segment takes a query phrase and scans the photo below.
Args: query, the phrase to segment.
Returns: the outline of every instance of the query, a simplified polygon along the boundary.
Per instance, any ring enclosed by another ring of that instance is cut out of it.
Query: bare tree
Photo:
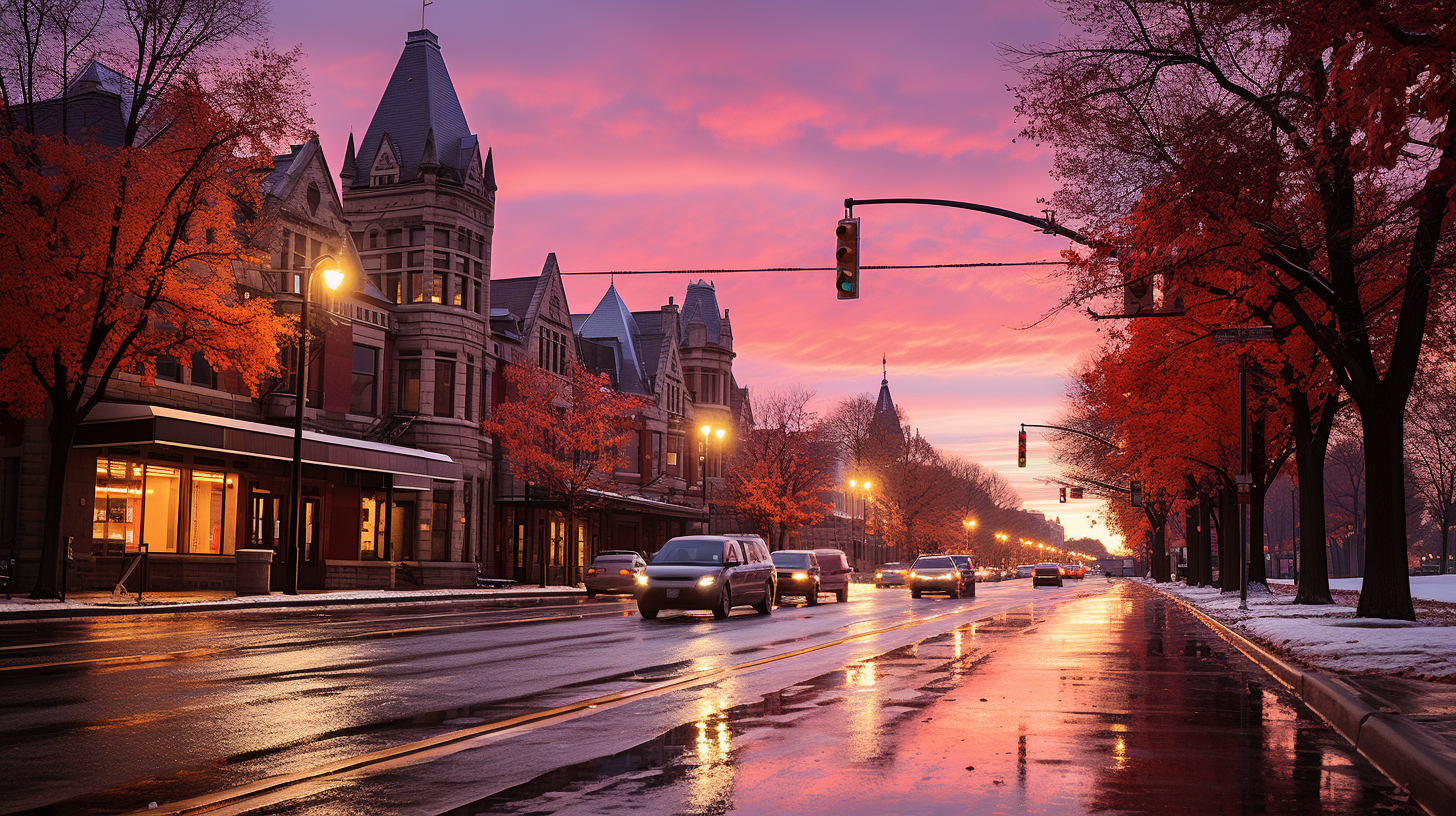
[[[1412,478],[1412,486],[1440,531],[1440,573],[1445,574],[1448,569],[1450,530],[1456,523],[1456,376],[1444,366],[1428,366],[1426,375],[1418,385],[1407,414],[1406,459]]]
[[[832,486],[829,475],[831,450],[817,441],[820,431],[816,414],[807,408],[814,396],[813,390],[796,387],[791,389],[756,393],[751,396],[754,427],[749,429],[735,450],[727,484],[727,503],[742,515],[752,520],[759,532],[780,549],[793,530],[818,523],[830,508],[822,497]]]

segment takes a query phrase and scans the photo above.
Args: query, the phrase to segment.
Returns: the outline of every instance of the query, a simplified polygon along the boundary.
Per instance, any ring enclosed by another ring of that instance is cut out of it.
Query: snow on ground
[[[18,594],[10,601],[0,600],[0,618],[9,613],[26,611],[67,609],[86,610],[98,607],[125,608],[164,606],[170,611],[185,612],[200,606],[206,609],[244,609],[261,605],[299,607],[316,606],[345,601],[355,604],[366,601],[382,604],[415,603],[436,600],[458,600],[510,598],[516,596],[536,597],[540,595],[581,593],[581,589],[563,586],[536,587],[527,586],[492,589],[375,590],[317,592],[290,596],[277,593],[253,596],[233,596],[228,593],[148,593],[143,596],[143,603],[138,606],[133,596],[115,596],[105,593],[74,593],[64,602],[51,600],[37,601]]]
[[[1456,627],[1363,618],[1358,618],[1351,607],[1337,605],[1313,606],[1293,604],[1291,596],[1269,594],[1256,586],[1251,588],[1247,610],[1238,609],[1239,595],[1208,588],[1189,588],[1182,584],[1163,584],[1154,586],[1187,601],[1241,634],[1269,645],[1300,662],[1323,669],[1351,673],[1401,674],[1405,676],[1456,681]],[[1455,576],[1431,576],[1450,579]]]
[[[1450,603],[1456,603],[1456,574],[1433,576],[1414,576],[1409,579],[1413,598]],[[1332,590],[1343,590],[1360,591],[1364,578],[1342,578],[1340,579],[1331,579],[1329,583]],[[1293,585],[1292,579],[1271,579],[1270,583]]]

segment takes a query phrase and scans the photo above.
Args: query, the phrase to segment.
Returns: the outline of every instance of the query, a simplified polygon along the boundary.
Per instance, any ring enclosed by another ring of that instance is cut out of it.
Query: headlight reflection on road
[[[872,663],[863,663],[848,667],[845,671],[846,675],[845,686],[853,688],[873,688],[876,683],[876,666]]]

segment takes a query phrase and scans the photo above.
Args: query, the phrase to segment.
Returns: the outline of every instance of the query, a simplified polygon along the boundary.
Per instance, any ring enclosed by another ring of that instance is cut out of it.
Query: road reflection
[[[728,707],[717,697],[703,698],[693,722],[619,754],[550,773],[451,814],[503,813],[876,814],[1289,813],[1411,813],[1387,781],[1335,734],[1236,652],[1177,609],[1134,587],[1116,586],[1107,591],[1021,609],[849,666],[742,706]]]

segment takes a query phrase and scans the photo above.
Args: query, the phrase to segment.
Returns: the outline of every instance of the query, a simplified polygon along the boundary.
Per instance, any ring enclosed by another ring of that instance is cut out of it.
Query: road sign
[[[1084,488],[1080,487],[1072,487],[1070,490],[1070,498],[1075,500],[1076,499],[1084,499]]]
[[[1220,345],[1232,343],[1241,343],[1261,341],[1274,341],[1274,327],[1266,326],[1243,327],[1215,329],[1212,334],[1215,344]]]

